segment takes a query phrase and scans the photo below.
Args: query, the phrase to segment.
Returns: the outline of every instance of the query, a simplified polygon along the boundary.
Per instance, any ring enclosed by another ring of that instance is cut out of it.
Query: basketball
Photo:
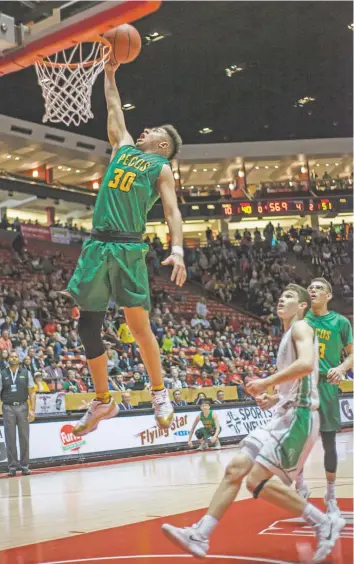
[[[123,64],[131,62],[138,56],[141,50],[141,38],[139,33],[133,25],[124,24],[111,29],[103,34],[104,37],[109,40],[112,45],[112,51],[110,61],[113,64]]]

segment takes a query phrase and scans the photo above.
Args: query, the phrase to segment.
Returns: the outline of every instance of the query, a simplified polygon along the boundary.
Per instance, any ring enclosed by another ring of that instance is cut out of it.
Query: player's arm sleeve
[[[105,71],[104,88],[107,106],[107,130],[109,141],[113,149],[113,155],[121,146],[128,145],[134,145],[134,142],[131,136],[128,132],[126,126],[119,93],[117,87],[115,77],[115,72],[109,70]]]
[[[164,165],[159,176],[157,186],[161,199],[165,217],[169,230],[171,238],[171,245],[183,247],[183,238],[182,219],[177,200],[175,189],[175,183],[172,171],[169,165]]]

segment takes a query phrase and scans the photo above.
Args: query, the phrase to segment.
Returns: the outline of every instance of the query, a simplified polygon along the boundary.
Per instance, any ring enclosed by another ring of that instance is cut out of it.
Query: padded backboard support
[[[79,43],[90,40],[90,38],[102,34],[109,29],[124,23],[131,23],[157,10],[162,3],[157,0],[139,0],[135,1],[106,1],[78,13],[65,19],[61,18],[60,9],[55,12],[52,25],[34,25],[27,30],[22,27],[15,34],[19,39],[20,45],[5,51],[0,55],[0,76],[14,72],[30,66],[48,56]]]

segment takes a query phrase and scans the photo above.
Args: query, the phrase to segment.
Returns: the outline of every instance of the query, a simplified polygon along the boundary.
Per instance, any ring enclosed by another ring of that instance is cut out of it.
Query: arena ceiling
[[[118,70],[117,78],[123,103],[132,103],[136,108],[126,114],[128,128],[136,137],[143,127],[165,122],[175,123],[186,143],[211,143],[265,140],[352,137],[353,33],[348,27],[353,21],[352,2],[320,2],[239,2],[207,1],[189,2],[167,1],[158,12],[135,24],[144,38],[156,32],[165,37],[158,41],[146,41],[141,56],[133,63]],[[43,102],[33,68],[0,78],[0,113],[40,124],[43,111]],[[20,22],[36,21],[64,2],[0,2],[0,11],[13,16]],[[76,129],[77,133],[106,140],[106,115],[101,76],[94,89],[93,102],[94,119]],[[297,101],[307,98],[315,99],[302,104]],[[209,134],[199,133],[204,128],[212,129]]]

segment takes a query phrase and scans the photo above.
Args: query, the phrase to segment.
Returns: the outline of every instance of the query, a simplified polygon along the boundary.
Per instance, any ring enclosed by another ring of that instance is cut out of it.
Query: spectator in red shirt
[[[56,331],[56,325],[55,321],[51,320],[50,319],[46,325],[45,325],[44,329],[44,333],[49,336],[53,336]]]
[[[210,387],[213,385],[212,380],[208,377],[208,373],[206,371],[202,370],[200,375],[196,380],[196,385],[202,387]]]
[[[7,350],[9,353],[12,349],[12,343],[10,339],[9,338],[9,334],[7,330],[3,330],[2,333],[0,340],[0,350]]]

